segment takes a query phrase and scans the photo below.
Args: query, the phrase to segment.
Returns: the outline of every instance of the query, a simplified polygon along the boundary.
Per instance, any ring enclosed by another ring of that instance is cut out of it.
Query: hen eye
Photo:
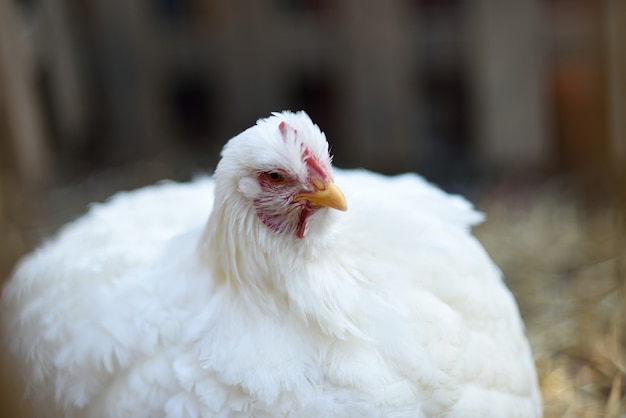
[[[271,182],[276,183],[280,183],[284,182],[285,178],[283,175],[277,172],[269,172],[265,174],[266,176]]]

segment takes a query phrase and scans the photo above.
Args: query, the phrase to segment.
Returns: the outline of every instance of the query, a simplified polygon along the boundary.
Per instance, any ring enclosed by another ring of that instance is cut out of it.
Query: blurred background
[[[184,181],[199,173],[212,172],[224,142],[272,111],[305,109],[327,134],[338,167],[362,167],[390,174],[415,170],[448,191],[468,196],[489,219],[475,231],[501,269],[520,304],[534,352],[543,392],[546,417],[626,417],[626,233],[626,0],[340,0],[140,0],[0,0],[0,278],[8,277],[16,261],[62,225],[84,212],[90,202],[104,200],[116,191],[138,187],[166,178]],[[29,416],[14,377],[4,373],[0,397],[0,416]]]

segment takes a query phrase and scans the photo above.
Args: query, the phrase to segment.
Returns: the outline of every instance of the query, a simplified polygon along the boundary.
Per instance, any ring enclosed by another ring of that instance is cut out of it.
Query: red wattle
[[[304,206],[301,211],[297,229],[296,234],[297,238],[303,238],[305,233],[306,228],[306,224],[309,217],[313,212],[308,206]]]

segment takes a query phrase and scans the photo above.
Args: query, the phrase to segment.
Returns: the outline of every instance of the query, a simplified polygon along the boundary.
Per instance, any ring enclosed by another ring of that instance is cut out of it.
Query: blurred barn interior
[[[396,1],[256,0],[0,0],[0,278],[8,277],[17,259],[64,223],[84,212],[89,202],[103,200],[118,190],[134,188],[166,178],[184,181],[198,173],[212,171],[224,141],[273,111],[305,109],[327,134],[338,166],[367,168],[388,173],[417,171],[447,190],[469,196],[489,217],[475,232],[499,264],[523,311],[540,375],[547,417],[626,417],[626,202],[626,2],[619,0],[400,0]],[[1,416],[29,416],[13,377],[5,372],[0,401]]]

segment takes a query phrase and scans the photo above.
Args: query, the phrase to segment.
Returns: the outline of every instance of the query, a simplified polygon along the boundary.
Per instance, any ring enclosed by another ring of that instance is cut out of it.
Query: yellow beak
[[[347,210],[347,203],[343,192],[332,182],[325,184],[318,180],[314,181],[315,191],[308,193],[301,193],[294,197],[293,201],[307,200],[316,205],[333,208],[338,210],[345,211]]]

